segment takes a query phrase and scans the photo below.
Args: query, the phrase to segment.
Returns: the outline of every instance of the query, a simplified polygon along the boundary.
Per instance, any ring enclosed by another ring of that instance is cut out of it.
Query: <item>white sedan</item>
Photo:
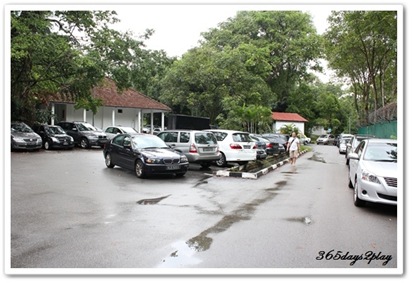
[[[107,139],[111,139],[117,135],[119,134],[123,134],[127,133],[132,134],[136,134],[137,132],[134,128],[130,127],[114,126],[110,126],[106,128],[105,133],[107,137]]]
[[[212,132],[213,132],[218,142],[221,158],[215,163],[219,166],[225,166],[229,162],[235,162],[241,164],[247,164],[248,161],[256,160],[256,144],[247,132],[228,130],[212,129],[214,130],[206,130]]]
[[[350,162],[349,175],[349,187],[354,188],[353,199],[355,206],[364,206],[367,202],[382,203],[382,204],[397,205],[397,181],[399,173],[397,165],[397,141],[389,139],[368,139],[362,141],[353,153],[349,153],[348,157]]]

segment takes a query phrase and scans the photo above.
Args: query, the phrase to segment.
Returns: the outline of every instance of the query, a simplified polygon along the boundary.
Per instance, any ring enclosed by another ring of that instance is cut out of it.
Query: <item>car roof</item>
[[[201,130],[185,129],[167,129],[169,130],[164,130],[160,132],[174,132],[179,131],[194,132],[207,132],[207,130]]]
[[[388,143],[396,143],[397,145],[397,140],[393,139],[386,139],[374,138],[370,138],[372,139],[367,139],[367,142],[370,143],[378,144],[381,143],[381,144]]]
[[[220,129],[208,129],[204,131],[220,132],[225,133],[226,133],[230,134],[228,133],[233,133],[231,134],[235,133],[250,134],[250,133],[243,131],[230,130]]]

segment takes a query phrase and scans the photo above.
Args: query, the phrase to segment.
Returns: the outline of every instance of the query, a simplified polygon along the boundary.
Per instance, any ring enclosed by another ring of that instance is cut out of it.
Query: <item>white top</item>
[[[300,142],[298,137],[290,137],[288,142],[289,144],[289,150],[294,151],[294,150],[298,150],[298,146],[299,142]]]

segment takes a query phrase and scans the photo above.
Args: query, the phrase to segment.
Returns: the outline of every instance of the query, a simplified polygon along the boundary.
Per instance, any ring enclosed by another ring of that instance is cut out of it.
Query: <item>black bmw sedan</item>
[[[111,169],[116,165],[127,169],[134,170],[137,177],[142,178],[152,174],[175,174],[179,177],[185,175],[189,166],[188,160],[184,154],[176,151],[167,146],[163,140],[156,136],[147,134],[120,134],[107,142],[103,151],[106,166]]]

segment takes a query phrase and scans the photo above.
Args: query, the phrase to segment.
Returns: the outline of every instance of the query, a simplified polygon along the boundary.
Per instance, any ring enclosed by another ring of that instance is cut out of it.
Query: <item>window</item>
[[[190,140],[190,133],[188,132],[181,132],[180,135],[180,143],[188,143]]]
[[[112,127],[108,127],[106,130],[107,133],[113,133],[113,128]]]
[[[240,133],[234,133],[233,136],[233,141],[238,142],[250,142],[252,141],[249,136],[248,134]]]
[[[220,132],[213,132],[217,140],[218,141],[222,141],[226,138],[227,134],[228,133]]]
[[[211,133],[196,133],[195,136],[195,142],[198,144],[217,144],[217,142],[215,136]]]
[[[123,145],[123,141],[125,137],[126,136],[120,135],[122,136],[117,136],[114,138],[113,139],[112,143],[116,145],[121,146]]]
[[[177,141],[178,133],[176,132],[167,132],[164,138],[165,143],[166,142],[172,142],[176,143]]]
[[[131,141],[130,137],[128,137],[126,136],[123,141],[123,146],[126,147],[130,147],[131,145]]]

